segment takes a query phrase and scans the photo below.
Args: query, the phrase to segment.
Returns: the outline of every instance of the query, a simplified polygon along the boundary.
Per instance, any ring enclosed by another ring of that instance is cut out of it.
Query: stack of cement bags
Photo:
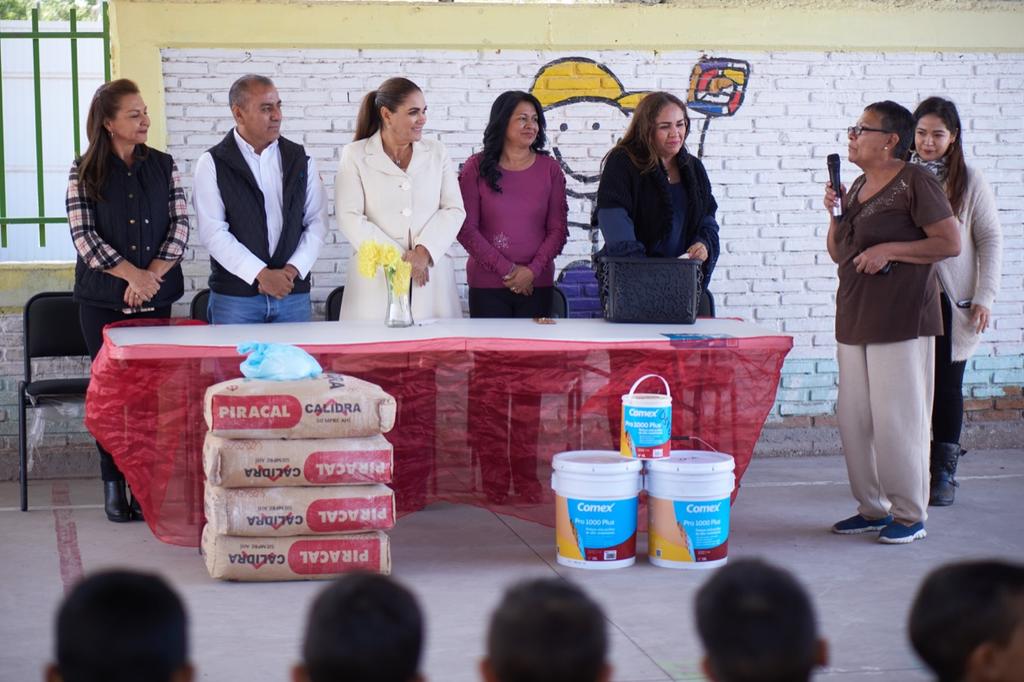
[[[378,386],[343,374],[324,374],[317,378],[292,381],[236,379],[210,386],[205,395],[205,420],[209,429],[204,445],[206,525],[202,537],[202,548],[209,574],[214,578],[247,581],[327,579],[352,570],[390,572],[390,546],[386,532],[395,521],[394,492],[388,487],[393,471],[393,449],[383,435],[395,425],[396,401]]]

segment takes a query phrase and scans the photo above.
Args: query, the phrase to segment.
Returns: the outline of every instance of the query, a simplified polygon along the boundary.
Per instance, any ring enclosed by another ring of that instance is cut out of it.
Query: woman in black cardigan
[[[686,105],[678,97],[666,92],[652,92],[643,98],[636,109],[624,137],[605,157],[593,219],[594,224],[601,229],[605,244],[597,256],[689,257],[702,261],[702,288],[707,289],[719,252],[718,225],[715,218],[717,207],[705,169],[701,161],[687,152],[685,142],[690,128]],[[604,276],[599,266],[598,277]]]
[[[653,91],[641,100],[622,139],[605,157],[593,220],[601,230],[606,245],[597,253],[596,272],[604,296],[604,273],[600,257],[687,257],[701,261],[702,287],[706,290],[719,255],[719,228],[715,218],[717,207],[705,169],[701,161],[687,152],[685,142],[689,129],[689,120],[685,104],[673,94]],[[607,410],[612,447],[617,449],[620,435],[621,405],[610,399]],[[612,376],[619,377],[628,372],[635,374],[629,381],[643,374],[618,354],[609,356]]]
[[[74,299],[78,303],[81,328],[91,357],[95,359],[103,344],[102,330],[106,324],[130,319],[170,317],[172,303],[183,295],[183,274],[179,263],[187,242],[189,230],[185,197],[172,156],[147,147],[149,120],[146,106],[134,82],[121,78],[101,86],[93,97],[87,119],[88,150],[72,164],[66,198],[66,206],[72,238],[78,254],[75,276]],[[105,513],[110,521],[121,522],[143,518],[137,500],[127,501],[125,478],[108,452],[98,445],[104,490]]]

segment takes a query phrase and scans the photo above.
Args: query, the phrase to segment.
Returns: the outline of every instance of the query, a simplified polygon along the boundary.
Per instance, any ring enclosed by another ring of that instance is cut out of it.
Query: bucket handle
[[[705,446],[716,453],[720,453],[720,451],[708,442],[697,436],[691,436],[684,436],[674,437],[670,440],[677,441],[696,441]]]
[[[671,398],[671,394],[669,385],[665,379],[659,375],[655,374],[646,374],[635,381],[628,394],[632,396],[641,383],[650,378],[656,378],[661,381],[665,388],[666,395]]]

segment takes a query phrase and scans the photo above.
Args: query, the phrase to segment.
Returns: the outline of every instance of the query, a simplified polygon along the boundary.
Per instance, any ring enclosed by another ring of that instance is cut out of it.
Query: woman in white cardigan
[[[366,240],[395,245],[412,267],[412,311],[414,320],[462,316],[451,257],[447,254],[463,224],[465,213],[455,170],[444,146],[440,142],[421,139],[427,110],[422,90],[406,78],[390,78],[364,97],[359,113],[354,141],[343,149],[335,187],[335,210],[341,232],[357,251]],[[352,260],[340,313],[341,320],[384,320],[387,301],[386,283],[380,270],[372,280],[360,275]]]
[[[943,506],[953,504],[957,484],[955,478],[958,458],[964,453],[959,444],[963,420],[962,384],[966,362],[980,343],[981,334],[989,325],[993,303],[998,292],[1002,257],[1001,232],[994,195],[980,173],[964,164],[961,121],[954,103],[940,97],[930,97],[919,104],[915,112],[915,146],[911,161],[923,165],[933,171],[940,179],[959,222],[961,250],[959,256],[938,262],[935,267],[942,291],[944,336],[936,339],[936,368],[932,423],[930,505]]]

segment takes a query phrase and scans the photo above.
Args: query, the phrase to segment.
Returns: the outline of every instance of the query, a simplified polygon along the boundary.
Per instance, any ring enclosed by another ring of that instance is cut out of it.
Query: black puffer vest
[[[215,164],[219,192],[225,208],[225,214],[230,233],[243,245],[272,269],[279,269],[285,266],[298,245],[302,235],[307,182],[308,158],[303,147],[282,137],[278,139],[283,177],[282,205],[283,217],[282,232],[274,253],[269,252],[264,196],[239,149],[232,130],[215,146],[209,150]],[[258,294],[258,285],[253,282],[245,282],[227,270],[211,257],[210,288],[217,293],[234,296],[254,296]],[[307,293],[310,289],[309,274],[304,279],[295,279],[292,293]]]
[[[103,201],[87,200],[95,216],[97,234],[119,254],[136,267],[144,269],[150,264],[172,228],[169,208],[172,192],[171,186],[173,161],[171,155],[146,147],[136,147],[138,155],[130,168],[119,157],[111,156],[107,177],[101,192]],[[76,264],[74,298],[79,303],[103,308],[120,309],[125,308],[124,297],[128,282],[103,271],[90,268],[79,255]],[[180,263],[176,263],[164,276],[159,291],[145,306],[157,308],[169,306],[184,294],[183,277]]]

